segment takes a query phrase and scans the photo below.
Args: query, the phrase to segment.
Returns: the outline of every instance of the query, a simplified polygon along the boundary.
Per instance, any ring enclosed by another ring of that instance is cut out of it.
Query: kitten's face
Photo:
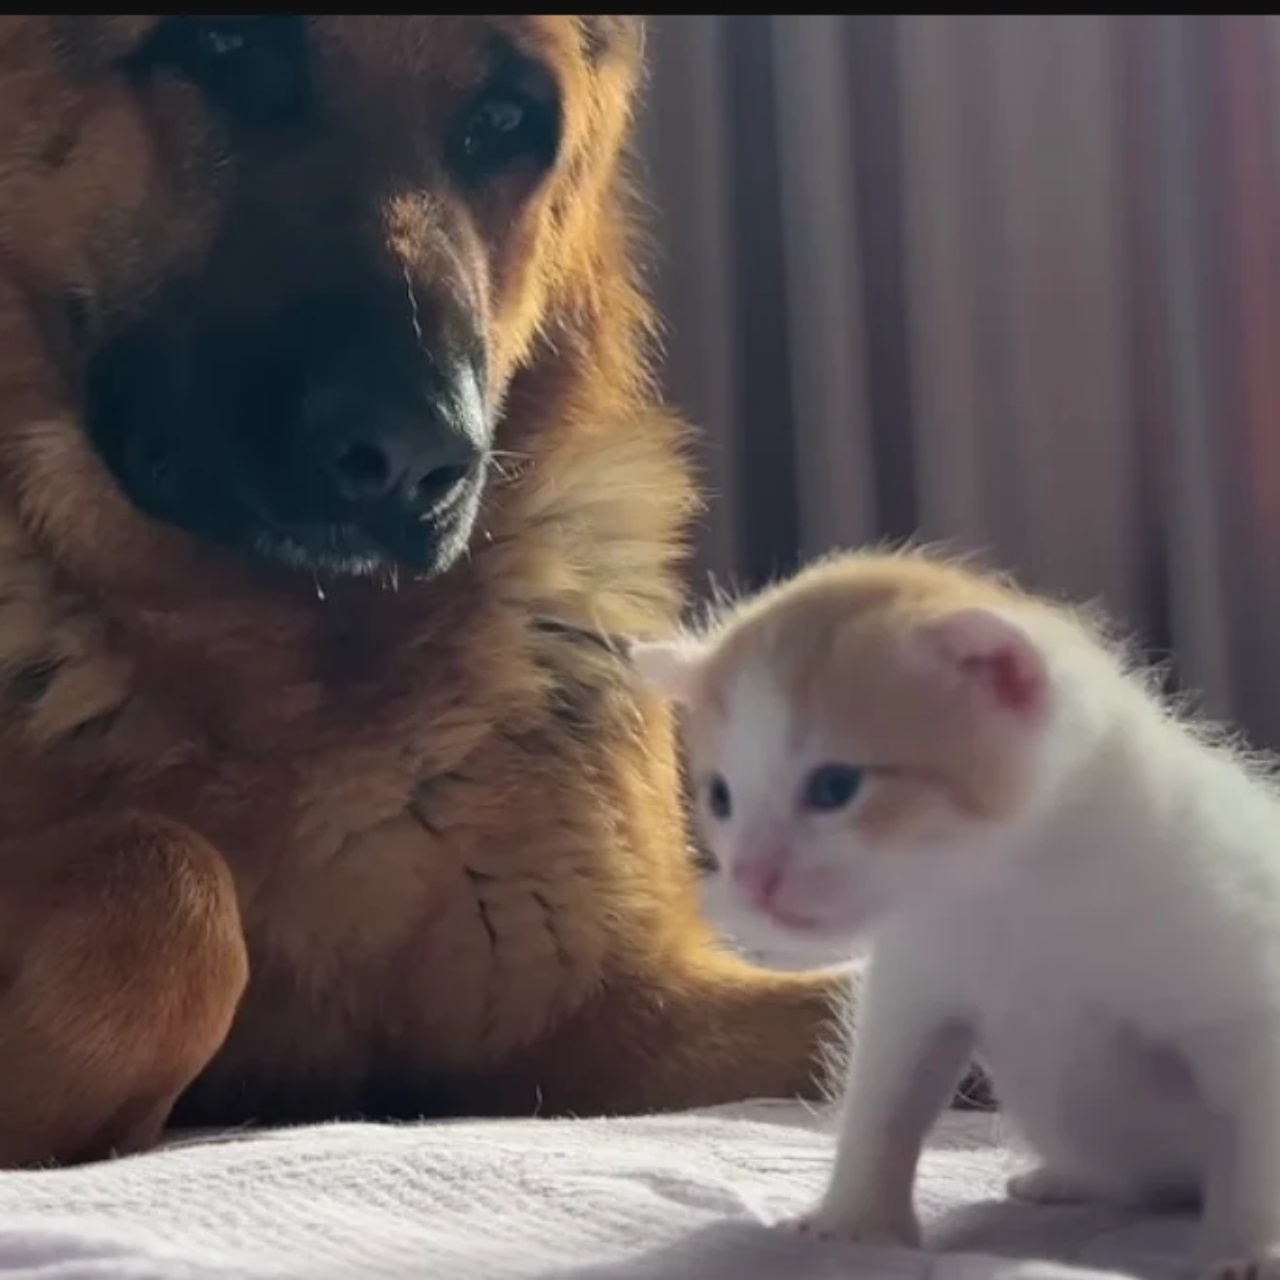
[[[810,632],[797,652],[775,631],[760,645],[733,643],[681,649],[683,679],[657,679],[685,704],[685,730],[699,823],[720,870],[707,896],[709,914],[742,944],[765,953],[791,952],[820,960],[847,954],[862,936],[898,911],[965,888],[1002,864],[1012,820],[1029,793],[1031,761],[1044,728],[1044,670],[1027,638],[996,615],[967,610],[911,634],[864,625],[842,627],[825,638]]]
[[[927,753],[888,751],[867,734],[830,716],[799,715],[767,670],[744,670],[728,691],[723,711],[691,715],[688,733],[700,828],[720,870],[707,903],[717,923],[746,946],[830,956],[848,952],[866,932],[899,909],[961,887],[994,863],[999,847],[999,819],[976,810],[962,797],[956,780]]]

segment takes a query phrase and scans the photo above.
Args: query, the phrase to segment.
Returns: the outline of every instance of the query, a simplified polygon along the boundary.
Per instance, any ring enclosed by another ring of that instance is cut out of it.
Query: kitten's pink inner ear
[[[629,657],[633,667],[643,680],[676,702],[688,704],[696,700],[701,679],[704,655],[701,645],[690,639],[649,642],[634,641],[629,648]]]
[[[973,685],[1006,711],[1019,714],[1033,714],[1043,707],[1048,687],[1048,673],[1042,652],[1028,633],[1017,621],[994,609],[972,607],[957,610],[926,625],[925,637],[932,652],[965,681]]]

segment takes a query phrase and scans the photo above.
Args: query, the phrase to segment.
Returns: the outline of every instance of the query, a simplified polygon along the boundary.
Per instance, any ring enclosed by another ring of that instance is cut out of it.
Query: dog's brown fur
[[[639,66],[639,23],[622,17],[340,17],[315,20],[335,109],[353,113],[371,147],[402,112],[417,130],[438,129],[492,33],[500,30],[553,67],[564,99],[566,150],[546,189],[513,225],[475,212],[473,251],[489,261],[491,358],[509,384],[497,441],[509,459],[491,487],[469,557],[434,583],[314,582],[227,556],[137,514],[107,476],[80,427],[72,301],[103,325],[205,249],[218,214],[217,185],[186,172],[203,130],[199,100],[178,90],[150,115],[110,68],[154,19],[0,17],[0,673],[0,1163],[76,1159],[152,1142],[178,1097],[180,1118],[199,1122],[459,1111],[613,1112],[812,1091],[833,978],[762,973],[718,950],[697,912],[667,711],[638,693],[619,658],[592,636],[665,631],[679,606],[678,557],[693,499],[678,424],[653,399],[643,359],[649,316],[635,280],[621,150]],[[435,249],[409,215],[395,224],[396,249],[421,270]]]

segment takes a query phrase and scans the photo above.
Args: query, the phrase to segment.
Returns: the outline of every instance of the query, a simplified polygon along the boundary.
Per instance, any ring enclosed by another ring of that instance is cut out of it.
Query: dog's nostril
[[[386,491],[393,479],[390,460],[385,452],[375,445],[364,442],[354,442],[342,448],[335,461],[335,466],[340,479],[354,496],[375,496]]]
[[[445,496],[463,481],[468,476],[468,467],[460,464],[446,464],[430,470],[418,478],[413,487],[411,501],[416,508],[425,509]]]

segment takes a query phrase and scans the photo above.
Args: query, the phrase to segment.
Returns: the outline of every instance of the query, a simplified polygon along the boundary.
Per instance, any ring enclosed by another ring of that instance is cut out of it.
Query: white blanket
[[[52,1280],[198,1280],[214,1276],[350,1280],[562,1280],[837,1280],[844,1277],[891,1277],[901,1280],[1075,1280],[1121,1273],[1157,1277],[1174,1274],[1191,1228],[1189,1221],[1136,1221],[1106,1209],[1036,1209],[997,1203],[1013,1158],[997,1144],[991,1116],[951,1115],[944,1123],[926,1160],[918,1196],[932,1245],[943,1241],[964,1252],[921,1254],[824,1245],[769,1229],[766,1224],[807,1206],[826,1176],[832,1142],[826,1124],[796,1105],[761,1103],[748,1107],[637,1120],[475,1122],[402,1126],[336,1125],[185,1141],[148,1155],[76,1170],[0,1174],[0,1276]]]

